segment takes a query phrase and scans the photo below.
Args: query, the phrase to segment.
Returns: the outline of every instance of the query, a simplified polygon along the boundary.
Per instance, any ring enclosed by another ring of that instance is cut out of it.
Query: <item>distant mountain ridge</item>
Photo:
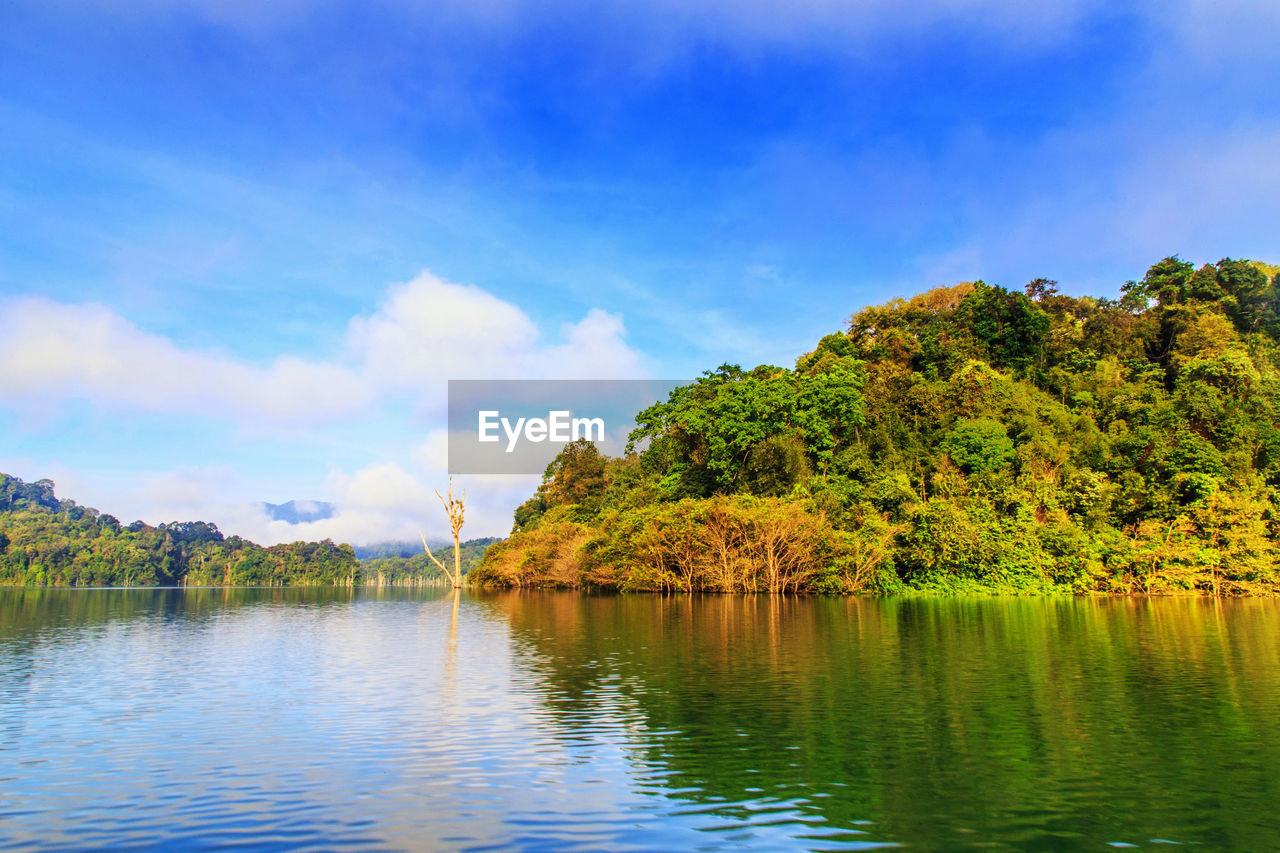
[[[290,500],[284,503],[278,504],[263,502],[262,506],[272,520],[283,521],[294,524],[328,519],[334,516],[335,508],[332,503],[320,501],[298,500]]]

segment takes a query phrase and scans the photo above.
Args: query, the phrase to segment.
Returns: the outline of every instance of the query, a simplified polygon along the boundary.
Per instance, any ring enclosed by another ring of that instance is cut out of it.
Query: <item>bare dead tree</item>
[[[428,546],[424,534],[423,539],[424,550],[433,563],[440,568],[451,581],[455,589],[460,589],[462,585],[461,566],[460,534],[464,521],[466,492],[465,488],[455,496],[453,480],[450,476],[447,492],[442,495],[438,490],[434,491],[444,507],[450,523],[454,545],[454,568],[452,574],[444,563],[437,559]]]

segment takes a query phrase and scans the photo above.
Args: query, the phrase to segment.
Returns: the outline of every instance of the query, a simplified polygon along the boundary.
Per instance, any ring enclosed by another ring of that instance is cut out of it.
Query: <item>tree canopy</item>
[[[591,586],[604,588],[833,591],[960,590],[1260,593],[1280,590],[1275,558],[1280,526],[1280,324],[1277,267],[1231,258],[1198,267],[1170,256],[1122,287],[1118,299],[1065,296],[1053,280],[1037,278],[1017,292],[979,281],[937,289],[856,312],[844,331],[826,335],[792,367],[722,365],[640,413],[628,455],[609,459],[583,444],[571,446],[549,468],[538,493],[517,511],[514,535],[491,550],[472,577],[493,584]]]
[[[53,483],[47,479],[29,483],[0,473],[0,584],[67,586],[196,586],[241,585],[285,586],[309,584],[336,585],[359,583],[362,571],[351,546],[331,542],[299,542],[263,547],[236,536],[226,537],[215,525],[204,521],[166,523],[155,527],[137,521],[123,527],[115,517],[55,496]]]

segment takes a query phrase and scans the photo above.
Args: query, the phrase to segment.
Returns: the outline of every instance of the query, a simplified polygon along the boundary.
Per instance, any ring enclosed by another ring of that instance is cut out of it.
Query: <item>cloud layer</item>
[[[314,445],[313,468],[328,471],[320,494],[297,494],[289,497],[331,500],[338,505],[333,518],[300,524],[272,521],[261,509],[253,484],[223,464],[125,476],[129,483],[79,481],[90,493],[65,496],[100,504],[104,510],[153,522],[198,519],[215,521],[228,530],[266,543],[321,538],[359,542],[440,534],[431,522],[438,510],[433,490],[447,480],[444,408],[446,381],[451,378],[644,378],[647,374],[644,358],[626,343],[622,318],[594,308],[548,341],[525,311],[473,285],[458,285],[426,273],[390,288],[375,313],[353,318],[332,360],[315,361],[283,353],[264,366],[224,353],[189,349],[168,338],[145,331],[101,304],[65,304],[30,295],[0,302],[0,408],[23,413],[36,409],[55,421],[68,404],[89,404],[108,429],[124,430],[156,413],[223,423],[252,435],[255,442]],[[468,535],[505,533],[511,505],[531,489],[536,477],[484,478],[473,483]],[[368,437],[367,463],[349,471],[329,466],[324,447],[337,431]],[[191,447],[191,458],[200,458],[200,447]]]
[[[262,367],[223,354],[184,349],[166,338],[143,331],[101,304],[63,304],[39,297],[23,297],[0,303],[0,398],[7,407],[48,406],[78,398],[106,408],[123,411],[199,413],[216,418],[306,422],[337,417],[369,402],[369,391],[352,370],[339,365],[315,363],[284,354]]]
[[[21,297],[0,302],[0,405],[15,409],[28,406],[47,407],[71,400],[84,400],[113,411],[182,413],[257,425],[266,422],[319,424],[359,417],[370,406],[391,397],[421,395],[439,401],[449,378],[642,378],[647,374],[642,356],[627,345],[621,318],[596,309],[561,329],[559,342],[544,342],[534,321],[519,308],[472,285],[452,284],[425,271],[411,281],[392,287],[377,312],[370,316],[351,319],[343,351],[331,361],[314,361],[284,354],[261,366],[229,354],[187,349],[162,336],[146,332],[101,304],[65,304],[38,297]]]
[[[646,375],[642,357],[627,345],[621,317],[593,308],[582,319],[561,329],[561,343],[544,343],[535,322],[519,308],[473,285],[457,285],[425,272],[409,282],[392,288],[375,315],[352,319],[348,334],[348,347],[366,380],[386,392],[425,392],[424,383],[443,378],[468,379],[491,378],[641,378]]]

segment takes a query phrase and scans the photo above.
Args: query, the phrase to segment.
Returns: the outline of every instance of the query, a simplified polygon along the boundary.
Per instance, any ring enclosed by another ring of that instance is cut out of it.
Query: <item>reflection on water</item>
[[[414,849],[863,849],[895,844],[924,849],[1100,850],[1111,844],[1166,850],[1170,840],[1209,849],[1280,850],[1280,603],[1266,601],[1134,600],[864,600],[653,596],[594,597],[571,593],[477,594],[384,588],[380,590],[0,590],[0,845],[16,847],[296,845]]]

